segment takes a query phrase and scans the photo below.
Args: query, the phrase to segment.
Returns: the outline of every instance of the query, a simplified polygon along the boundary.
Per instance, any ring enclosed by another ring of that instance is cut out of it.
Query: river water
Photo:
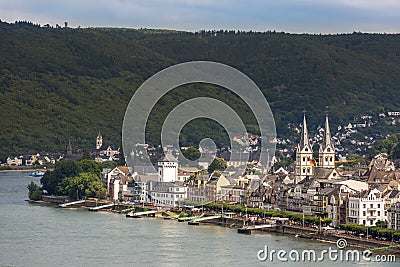
[[[335,244],[320,243],[283,235],[261,233],[250,235],[237,234],[235,229],[204,225],[194,226],[174,221],[151,218],[129,219],[123,215],[104,212],[89,212],[85,210],[64,209],[27,203],[27,185],[32,181],[39,183],[39,178],[29,177],[27,173],[0,173],[0,266],[193,266],[319,266],[323,263],[326,267],[338,265],[345,266],[399,266],[399,256],[397,256],[397,263],[353,262],[334,261],[326,259],[322,262],[293,261],[283,262],[277,259],[260,261],[257,256],[258,252],[267,245],[269,250],[314,250],[318,252],[329,247],[336,248]]]

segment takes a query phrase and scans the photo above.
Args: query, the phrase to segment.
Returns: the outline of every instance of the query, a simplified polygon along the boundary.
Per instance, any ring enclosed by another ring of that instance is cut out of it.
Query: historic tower
[[[102,146],[102,136],[100,132],[100,130],[96,139],[96,148],[97,150],[101,148]]]
[[[298,144],[296,152],[296,168],[295,172],[296,176],[296,183],[300,182],[302,180],[308,176],[312,176],[313,174],[313,168],[314,164],[312,146],[310,145],[307,128],[305,113],[304,115],[302,128],[301,139],[300,144]]]
[[[164,157],[161,158],[158,162],[158,181],[161,182],[175,182],[177,181],[178,171],[178,160],[171,154],[167,152]]]
[[[331,140],[331,135],[330,131],[328,117],[328,113],[326,116],[325,126],[325,130],[323,142],[320,147],[319,150],[319,167],[328,168],[335,168],[335,151],[334,146]]]

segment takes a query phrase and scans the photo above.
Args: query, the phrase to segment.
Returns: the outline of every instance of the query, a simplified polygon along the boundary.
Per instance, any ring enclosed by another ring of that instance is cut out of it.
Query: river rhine
[[[100,212],[89,212],[85,210],[75,210],[29,204],[25,200],[27,196],[26,186],[32,181],[39,183],[39,178],[29,177],[27,173],[0,173],[0,266],[193,266],[321,266],[322,264],[326,267],[338,265],[345,266],[398,266],[399,263],[337,262],[326,259],[322,262],[281,262],[276,259],[272,262],[268,259],[264,262],[257,259],[257,252],[267,245],[269,249],[302,250],[306,249],[320,251],[331,247],[336,249],[336,245],[309,241],[288,236],[259,233],[251,235],[237,234],[236,229],[232,229],[209,225],[192,226],[174,221],[150,218],[142,219],[128,219],[123,215]]]

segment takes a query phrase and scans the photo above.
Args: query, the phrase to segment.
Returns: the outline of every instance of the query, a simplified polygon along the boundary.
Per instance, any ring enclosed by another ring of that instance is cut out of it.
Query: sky
[[[0,0],[0,17],[2,21],[13,22],[19,20],[25,20],[40,24],[63,25],[66,20],[70,27],[111,27],[168,29],[192,31],[219,29],[264,31],[273,30],[294,33],[350,33],[355,31],[389,33],[400,33],[400,0],[237,0],[63,0]]]

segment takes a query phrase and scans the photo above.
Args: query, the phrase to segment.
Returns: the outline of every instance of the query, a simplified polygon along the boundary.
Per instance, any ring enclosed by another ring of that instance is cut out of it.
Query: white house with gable
[[[377,221],[387,221],[387,212],[385,209],[385,200],[382,195],[382,191],[381,193],[377,188],[371,190],[362,192],[359,196],[354,196],[349,197],[348,218],[348,222],[351,222],[367,226],[375,226]]]

